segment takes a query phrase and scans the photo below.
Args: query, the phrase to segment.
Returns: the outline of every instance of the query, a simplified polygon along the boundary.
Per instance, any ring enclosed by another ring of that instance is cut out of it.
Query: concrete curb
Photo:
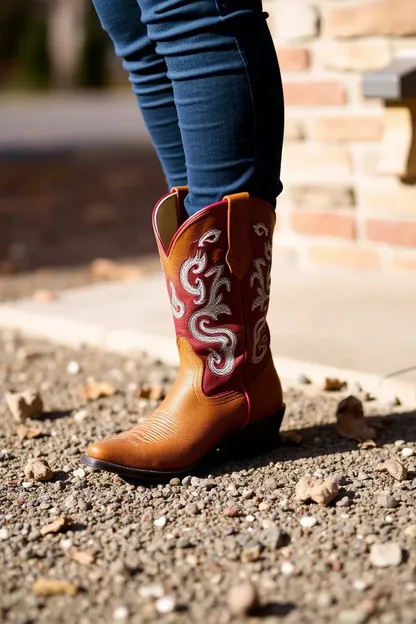
[[[72,347],[87,345],[121,353],[142,351],[171,365],[177,365],[178,359],[174,340],[148,333],[135,330],[109,329],[97,322],[81,322],[59,315],[50,314],[46,315],[20,308],[16,301],[0,306],[0,327],[14,329],[28,335],[44,338],[56,343]],[[356,388],[357,384],[376,398],[383,401],[393,401],[398,400],[401,404],[414,406],[416,402],[416,384],[389,376],[354,370],[343,369],[321,364],[275,356],[274,361],[284,383],[289,384],[298,381],[300,375],[304,375],[314,384],[321,386],[326,377],[335,377],[346,382],[349,389]]]

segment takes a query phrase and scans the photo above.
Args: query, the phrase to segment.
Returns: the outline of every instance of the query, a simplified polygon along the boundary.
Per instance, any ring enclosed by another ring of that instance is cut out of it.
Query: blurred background
[[[164,179],[130,89],[126,75],[88,0],[2,0],[0,7],[0,274],[3,298],[17,295],[16,284],[51,281],[59,268],[62,287],[91,281],[90,263],[102,257],[118,262],[133,262],[150,269],[157,264],[149,219],[154,201],[166,191]],[[404,98],[365,97],[362,82],[367,75],[389,66],[396,58],[407,58],[416,69],[416,20],[414,6],[409,0],[345,0],[264,0],[263,4],[278,53],[284,82],[287,118],[283,165],[284,194],[280,197],[276,258],[305,270],[399,272],[414,278],[416,267],[416,83]]]

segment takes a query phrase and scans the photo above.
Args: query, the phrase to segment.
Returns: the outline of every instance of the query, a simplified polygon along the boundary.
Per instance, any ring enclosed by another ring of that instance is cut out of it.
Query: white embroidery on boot
[[[169,286],[171,293],[171,305],[173,317],[176,319],[182,319],[185,313],[185,306],[184,302],[180,300],[176,292],[176,289],[173,282],[169,281]]]
[[[231,315],[231,310],[228,305],[223,303],[223,294],[219,292],[221,288],[225,288],[229,293],[231,288],[231,281],[223,275],[225,265],[213,266],[205,272],[208,262],[208,254],[202,249],[205,245],[217,242],[221,234],[220,230],[212,229],[205,233],[198,241],[198,250],[194,256],[185,260],[181,267],[179,279],[182,286],[187,293],[194,297],[193,301],[195,305],[202,307],[194,312],[189,318],[188,327],[190,333],[196,340],[209,345],[219,345],[218,349],[211,349],[207,359],[208,367],[212,373],[218,376],[228,376],[235,368],[235,351],[237,343],[237,335],[229,328],[209,325],[210,320],[217,321],[221,314]],[[209,294],[203,278],[207,278],[214,277]],[[192,284],[189,278],[191,274],[197,277]]]
[[[264,331],[266,327],[266,319],[270,294],[270,281],[272,246],[268,238],[265,240],[264,254],[264,258],[258,258],[254,260],[254,264],[255,270],[250,277],[250,286],[254,287],[257,281],[257,295],[254,299],[251,308],[252,311],[259,307],[263,315],[256,323],[253,330],[253,338],[252,361],[255,364],[260,363],[268,351],[268,333]],[[253,226],[255,233],[259,236],[268,236],[269,230],[265,224],[260,222]]]

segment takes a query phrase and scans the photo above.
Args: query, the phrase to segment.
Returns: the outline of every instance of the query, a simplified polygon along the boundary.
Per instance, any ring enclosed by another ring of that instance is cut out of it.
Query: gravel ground
[[[384,624],[415,623],[416,595],[416,455],[402,449],[416,450],[416,413],[373,402],[364,404],[371,425],[378,428],[377,448],[359,449],[357,443],[339,437],[334,428],[335,410],[342,393],[325,393],[311,386],[289,388],[286,393],[287,411],[283,429],[296,431],[303,437],[300,445],[283,444],[272,453],[251,460],[213,465],[208,475],[190,475],[181,482],[149,487],[130,484],[113,475],[80,469],[79,456],[89,442],[133,425],[154,407],[154,403],[136,397],[141,382],[169,384],[175,372],[141,355],[130,359],[89,349],[76,351],[25,338],[0,331],[0,391],[38,388],[44,400],[44,415],[26,424],[43,429],[42,437],[20,441],[4,400],[0,398],[0,621],[22,624],[36,623],[179,622],[214,623],[243,622],[332,623],[357,624],[368,621]],[[306,473],[334,478],[341,492],[328,508],[295,500],[295,485]],[[76,595],[38,596],[32,586],[40,577],[64,580],[78,587]],[[23,473],[28,458],[46,459],[55,473],[51,482],[33,483]],[[111,382],[118,393],[88,403],[80,398],[79,388],[92,380]],[[230,614],[238,608],[237,597],[229,598],[230,588],[240,585],[240,600],[252,600],[246,581],[257,587],[261,606],[250,616]],[[410,471],[406,480],[398,481],[374,468],[389,457],[398,457]],[[56,533],[42,535],[41,528],[60,516],[68,517],[68,524]],[[388,567],[376,566],[374,544],[390,545],[379,557]]]

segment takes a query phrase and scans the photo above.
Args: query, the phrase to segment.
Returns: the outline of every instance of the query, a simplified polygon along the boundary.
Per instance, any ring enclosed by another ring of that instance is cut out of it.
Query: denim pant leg
[[[176,185],[187,185],[185,158],[171,82],[167,75],[165,60],[156,53],[154,44],[150,42],[144,25],[141,20],[141,12],[136,0],[92,0],[104,30],[106,30],[114,43],[116,54],[123,59],[123,65],[128,72],[132,87],[162,166],[169,188]]]
[[[172,84],[186,159],[189,194],[185,202],[188,215],[196,212],[208,204],[222,199],[225,194],[246,191],[275,205],[277,196],[281,192],[280,169],[283,132],[283,99],[280,73],[273,43],[261,5],[261,0],[137,0],[142,12],[142,21],[146,25],[149,38],[156,46],[157,53],[164,57]]]

